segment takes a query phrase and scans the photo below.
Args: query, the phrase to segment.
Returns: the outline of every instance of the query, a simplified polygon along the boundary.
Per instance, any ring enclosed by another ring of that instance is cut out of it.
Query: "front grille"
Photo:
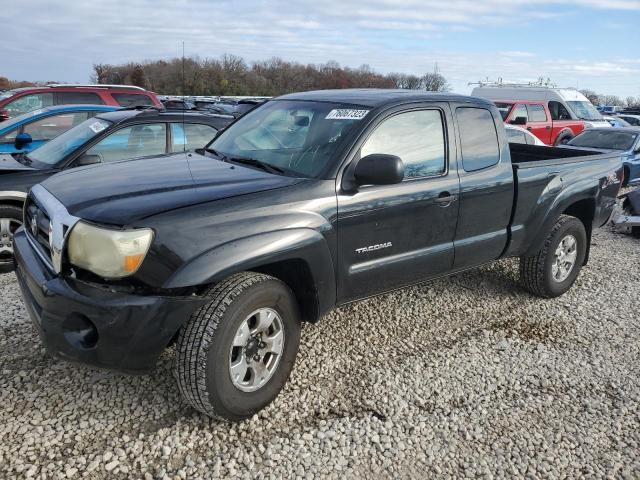
[[[51,263],[51,246],[50,241],[51,221],[47,212],[36,203],[33,198],[28,197],[25,207],[25,217],[24,222],[25,230],[32,244],[38,250],[40,254],[46,258],[49,264]]]
[[[24,214],[24,228],[27,233],[27,238],[37,253],[50,269],[57,273],[61,273],[63,266],[63,259],[66,237],[73,227],[80,219],[70,214],[62,203],[39,183],[31,189],[25,205]]]

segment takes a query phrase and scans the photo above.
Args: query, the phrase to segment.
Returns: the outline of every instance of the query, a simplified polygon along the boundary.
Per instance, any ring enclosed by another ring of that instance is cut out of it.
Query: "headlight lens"
[[[152,229],[118,230],[112,230],[96,227],[83,222],[78,222],[74,227],[69,236],[67,249],[70,262],[76,266],[90,271],[104,278],[113,279],[121,278],[132,275],[137,271],[144,260],[153,239],[153,233]]]

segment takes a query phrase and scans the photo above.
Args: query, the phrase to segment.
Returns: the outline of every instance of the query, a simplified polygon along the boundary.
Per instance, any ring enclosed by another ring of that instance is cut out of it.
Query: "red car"
[[[560,102],[547,102],[559,110],[551,112],[546,102],[528,101],[494,101],[500,111],[505,123],[521,126],[529,131],[547,145],[557,145],[565,143],[584,130],[585,124],[583,120],[572,119],[565,107]]]
[[[154,93],[136,86],[114,85],[77,85],[53,84],[41,87],[27,87],[7,91],[0,94],[0,122],[19,115],[53,105],[76,104],[110,105],[123,107],[143,105],[162,107],[161,103]]]

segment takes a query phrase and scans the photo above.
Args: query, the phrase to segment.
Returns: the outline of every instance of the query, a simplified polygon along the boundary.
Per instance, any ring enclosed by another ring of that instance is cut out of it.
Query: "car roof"
[[[120,108],[106,105],[93,105],[75,104],[73,105],[64,105],[44,107],[12,118],[4,122],[0,123],[0,131],[11,130],[32,121],[54,115],[58,113],[85,111],[95,111],[110,112]]]
[[[66,89],[73,90],[123,90],[136,91],[142,93],[147,93],[150,92],[140,87],[128,85],[118,85],[96,84],[51,84],[47,85],[34,86],[26,87],[22,87],[6,90],[15,94],[29,91],[42,90],[62,90]]]
[[[581,133],[593,131],[604,132],[615,132],[632,133],[636,133],[634,134],[640,133],[640,127],[636,126],[628,126],[630,127],[625,127],[593,128],[589,128],[582,131]]]
[[[493,105],[493,103],[485,99],[454,94],[398,89],[337,89],[333,90],[321,90],[288,94],[275,98],[274,101],[289,100],[295,100],[339,103],[363,106],[374,108],[396,104],[424,101],[429,102],[441,102],[452,101],[474,103],[486,105]]]
[[[96,117],[116,123],[133,118],[143,118],[148,120],[167,121],[183,121],[209,119],[213,121],[217,119],[227,119],[228,117],[200,111],[196,112],[194,111],[164,110],[151,107],[139,109],[135,108],[125,108],[110,112],[107,112],[96,115]]]

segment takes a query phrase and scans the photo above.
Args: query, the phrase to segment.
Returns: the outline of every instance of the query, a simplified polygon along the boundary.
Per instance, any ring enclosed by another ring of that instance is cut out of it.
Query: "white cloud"
[[[505,41],[501,31],[541,19],[561,23],[581,9],[597,9],[603,21],[608,11],[632,12],[640,9],[640,2],[633,0],[536,0],[447,0],[369,0],[365,3],[357,0],[270,0],[220,1],[198,0],[118,0],[110,2],[50,2],[46,0],[30,0],[21,2],[9,2],[0,9],[0,21],[3,26],[2,75],[18,78],[87,81],[93,63],[112,63],[179,56],[184,40],[187,53],[204,57],[216,57],[226,52],[240,55],[250,60],[276,56],[305,63],[320,63],[332,59],[351,66],[367,63],[377,70],[419,73],[432,70],[436,62],[458,91],[466,91],[466,83],[485,77],[519,79],[551,76],[554,81],[568,85],[589,81],[592,88],[625,95],[639,95],[637,80],[638,66],[629,48],[626,60],[590,55],[588,42],[601,43],[596,34],[598,25],[585,26],[588,36],[576,40],[584,50],[560,48],[563,58],[571,51],[576,58],[555,59],[556,52],[533,52],[537,39],[512,36]],[[460,36],[467,38],[476,32],[480,39],[492,38],[495,46],[479,51],[478,45],[458,42]],[[28,25],[14,20],[23,17],[25,11],[29,12]],[[619,52],[619,46],[611,44],[611,52]]]

